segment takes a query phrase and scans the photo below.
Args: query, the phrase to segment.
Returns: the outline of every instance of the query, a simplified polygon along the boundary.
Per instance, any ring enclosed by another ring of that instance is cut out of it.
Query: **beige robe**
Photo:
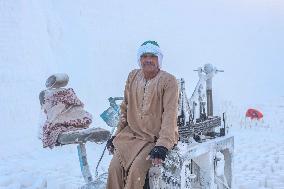
[[[176,78],[172,75],[162,70],[153,78],[147,81],[145,80],[141,69],[135,69],[129,75],[126,84],[124,94],[124,100],[121,105],[121,116],[115,139],[113,141],[117,155],[121,164],[125,170],[129,170],[132,163],[141,151],[145,150],[150,151],[155,146],[163,146],[170,150],[177,143],[178,139],[177,117],[178,99],[178,86]]]

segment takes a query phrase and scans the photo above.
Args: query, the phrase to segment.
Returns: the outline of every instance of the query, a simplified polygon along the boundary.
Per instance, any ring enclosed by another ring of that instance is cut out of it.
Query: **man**
[[[177,119],[178,97],[178,85],[175,77],[167,72],[160,70],[163,56],[158,43],[154,41],[145,41],[139,48],[137,55],[139,64],[141,69],[132,70],[126,82],[124,94],[124,100],[121,105],[121,115],[118,127],[116,133],[108,142],[107,147],[114,155],[109,167],[109,174],[107,184],[107,189],[142,189],[144,185],[147,172],[152,165],[160,165],[165,159],[167,153],[177,142],[178,138]]]

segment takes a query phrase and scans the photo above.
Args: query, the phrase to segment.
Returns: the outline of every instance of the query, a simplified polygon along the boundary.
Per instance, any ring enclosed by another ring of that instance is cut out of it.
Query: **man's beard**
[[[151,65],[151,66],[155,66],[155,68],[150,70],[148,70],[142,67],[142,68],[144,75],[145,79],[151,79],[156,76],[159,71],[159,67],[157,67],[151,63],[149,63],[148,66]]]

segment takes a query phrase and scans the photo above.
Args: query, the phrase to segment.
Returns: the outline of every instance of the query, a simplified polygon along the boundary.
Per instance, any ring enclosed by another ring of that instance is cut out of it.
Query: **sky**
[[[118,1],[91,2],[77,3],[80,8],[80,14],[78,8],[67,10],[69,14],[65,16],[61,14],[63,8],[54,3],[61,21],[79,22],[76,30],[85,30],[87,36],[78,36],[79,31],[73,33],[72,40],[76,45],[77,39],[86,40],[91,49],[86,65],[89,66],[91,74],[97,75],[109,85],[103,85],[107,91],[110,84],[114,79],[118,87],[123,88],[123,81],[127,76],[127,72],[133,68],[137,67],[136,54],[138,46],[144,41],[150,39],[158,41],[164,53],[163,69],[173,74],[178,78],[184,77],[188,85],[188,90],[192,92],[197,80],[197,74],[192,70],[207,63],[211,63],[220,69],[225,69],[224,73],[217,75],[213,82],[216,94],[242,104],[250,104],[259,103],[280,96],[284,96],[284,91],[281,86],[281,76],[283,68],[284,33],[284,3],[280,1],[225,1],[220,0],[216,1],[178,1],[174,3],[170,1],[145,1],[141,2],[133,1],[122,3]],[[83,63],[73,62],[75,69]],[[71,24],[67,31],[74,30],[75,26]],[[90,6],[94,8],[84,12],[86,6]],[[64,70],[66,64],[61,63],[60,69]],[[105,75],[113,75],[106,79]],[[77,47],[73,47],[75,52]],[[88,60],[93,61],[88,64]],[[63,0],[62,4],[66,4]]]
[[[2,82],[0,89],[0,101],[3,106],[1,113],[7,123],[16,124],[34,119],[35,112],[39,110],[38,93],[44,89],[44,84],[47,77],[54,73],[67,73],[70,77],[69,87],[73,87],[88,109],[99,119],[99,114],[108,107],[107,98],[111,96],[122,96],[125,82],[128,74],[132,69],[138,68],[136,53],[140,44],[147,40],[155,40],[159,43],[164,55],[162,68],[180,78],[185,78],[187,94],[191,94],[198,79],[197,73],[192,70],[211,62],[217,68],[226,71],[216,75],[213,80],[213,96],[218,101],[230,101],[234,104],[249,107],[253,107],[260,103],[269,102],[284,96],[282,73],[284,69],[283,61],[284,57],[284,2],[280,0],[220,0],[208,1],[204,0],[196,1],[183,0],[177,1],[165,0],[125,1],[111,0],[107,1],[87,0],[76,1],[64,0],[46,0],[42,1],[32,0],[12,1],[0,1],[1,12],[0,17],[0,78]]]

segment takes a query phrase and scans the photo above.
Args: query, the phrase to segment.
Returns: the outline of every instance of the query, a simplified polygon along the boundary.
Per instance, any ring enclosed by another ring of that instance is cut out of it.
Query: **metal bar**
[[[77,146],[78,155],[80,164],[81,171],[83,176],[86,183],[89,183],[93,181],[93,180],[89,167],[87,160],[87,155],[86,151],[85,144],[81,143]]]

